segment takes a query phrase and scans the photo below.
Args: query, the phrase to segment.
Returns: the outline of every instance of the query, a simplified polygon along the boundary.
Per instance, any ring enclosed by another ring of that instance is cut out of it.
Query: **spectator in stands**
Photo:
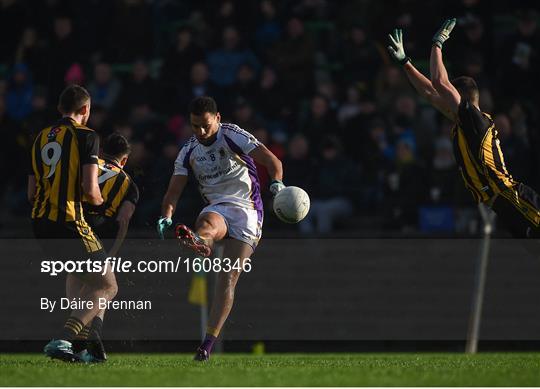
[[[383,51],[377,47],[376,41],[370,39],[365,28],[360,25],[354,25],[349,31],[346,43],[342,53],[341,61],[343,64],[343,75],[346,83],[361,83],[371,88],[374,79],[373,75],[379,71],[383,63],[383,59],[381,54]]]
[[[152,46],[153,40],[153,29],[151,16],[151,9],[149,3],[143,0],[120,0],[115,2],[112,11],[112,19],[114,22],[109,26],[110,30],[107,42],[109,45],[106,60],[112,63],[125,63],[132,62],[141,57],[147,58],[153,54]]]
[[[310,156],[309,143],[308,139],[303,134],[297,133],[290,140],[288,145],[286,157],[283,162],[286,167],[286,179],[287,185],[297,186],[303,188],[308,193],[312,193],[313,185],[313,178],[315,174],[315,166],[313,160]]]
[[[277,42],[275,47],[270,54],[270,58],[279,78],[283,85],[287,85],[287,92],[291,97],[296,99],[306,95],[313,90],[313,73],[315,54],[315,48],[311,39],[305,32],[303,23],[300,19],[293,17],[287,23],[287,35],[285,39]]]
[[[463,18],[460,22],[463,28],[459,30],[462,34],[458,34],[456,40],[452,42],[452,46],[448,51],[452,53],[449,59],[456,65],[456,74],[461,74],[467,71],[461,66],[464,58],[468,58],[470,54],[476,55],[485,63],[491,63],[493,48],[485,31],[485,27],[481,19],[471,15]],[[495,74],[496,67],[491,67],[487,70],[491,76]]]
[[[65,75],[68,69],[73,63],[81,61],[81,48],[73,32],[73,26],[72,19],[66,15],[58,15],[54,20],[54,35],[52,40],[46,49],[47,55],[46,65],[47,71],[45,79],[49,88],[50,97],[56,99],[63,88]]]
[[[379,110],[383,112],[392,110],[393,107],[397,98],[405,94],[410,94],[410,86],[407,80],[403,75],[399,68],[392,66],[386,66],[379,71],[375,84],[374,92],[378,107]]]
[[[334,136],[328,136],[323,139],[321,150],[321,158],[318,162],[314,170],[314,187],[311,194],[311,209],[306,218],[300,225],[300,231],[304,233],[310,233],[327,234],[333,231],[336,222],[350,216],[353,209],[350,197],[350,191],[353,181],[358,179],[358,174],[354,172],[351,162],[343,154],[340,141]]]
[[[0,32],[2,39],[2,50],[0,50],[0,63],[7,63],[11,62],[16,50],[17,50],[18,40],[25,27],[25,18],[27,15],[27,5],[22,1],[10,1],[4,1],[0,2]]]
[[[539,66],[540,44],[540,39],[537,26],[537,13],[533,10],[528,9],[520,11],[518,15],[518,29],[507,41],[503,47],[500,56],[501,71],[499,75],[499,80],[503,88],[503,93],[508,97],[512,97],[533,99],[537,98],[537,87],[540,73]]]
[[[409,230],[417,228],[418,222],[418,207],[427,200],[427,190],[429,182],[426,178],[426,172],[424,166],[416,159],[415,152],[415,146],[411,139],[403,137],[397,141],[395,149],[395,160],[387,176],[387,189],[385,201],[385,207],[387,226],[392,229]]]
[[[259,3],[259,13],[257,25],[255,32],[255,45],[257,52],[263,56],[266,59],[268,51],[279,39],[281,35],[281,26],[278,20],[276,6],[272,0],[261,0]]]
[[[250,132],[257,128],[261,127],[262,123],[255,113],[252,105],[249,101],[241,97],[235,101],[235,105],[232,114],[232,121],[242,128]]]
[[[31,106],[31,112],[23,122],[24,133],[22,134],[22,138],[19,143],[29,150],[36,134],[46,126],[54,122],[55,118],[58,118],[58,114],[55,108],[55,105],[49,101],[46,88],[40,86],[36,86],[32,97]]]
[[[321,95],[317,95],[312,98],[308,109],[300,119],[298,129],[310,139],[311,143],[310,145],[313,150],[318,150],[321,146],[321,140],[328,134],[338,135],[338,128],[334,114],[331,110],[327,99]]]
[[[258,92],[255,98],[255,103],[258,110],[264,117],[268,121],[275,121],[291,114],[293,102],[291,100],[290,95],[286,94],[284,88],[277,76],[275,70],[269,66],[265,66],[262,70],[258,88]]]
[[[453,151],[452,141],[448,137],[442,136],[435,140],[435,149],[431,173],[429,193],[431,202],[451,206],[454,198],[456,185],[459,184],[459,174],[455,167],[455,161]]]
[[[385,135],[385,142],[379,144],[384,145],[383,152],[386,158],[391,161],[395,161],[397,145],[401,140],[406,140],[410,146],[416,150],[416,135],[414,129],[414,125],[416,106],[416,102],[412,97],[405,95],[398,97],[395,103],[394,113],[391,119],[390,131]]]
[[[145,103],[151,106],[160,105],[160,100],[158,91],[158,87],[155,81],[150,77],[148,65],[146,61],[139,59],[133,65],[131,76],[124,84],[122,88],[122,92],[120,96],[118,105],[121,113],[125,114],[129,112],[130,108],[136,105]]]
[[[168,50],[164,57],[163,64],[161,70],[161,80],[163,87],[173,86],[177,87],[180,85],[188,83],[191,72],[195,63],[204,61],[205,57],[205,51],[193,40],[193,30],[188,26],[183,26],[177,30],[172,46]]]
[[[7,113],[5,97],[0,94],[0,131],[2,138],[0,145],[0,173],[3,178],[3,185],[0,186],[0,197],[2,197],[8,187],[21,179],[20,175],[26,176],[27,172],[24,168],[28,166],[27,154],[21,150],[17,143],[17,139],[20,133],[20,126],[15,121],[11,119]],[[12,170],[16,167],[16,171]]]
[[[185,112],[189,103],[193,98],[205,95],[214,96],[216,95],[216,87],[210,79],[208,65],[204,62],[197,62],[192,65],[190,72],[189,81],[186,83],[181,85],[176,89],[174,101],[177,106],[173,107],[173,111],[178,112]],[[224,106],[227,104],[220,104],[220,106]]]
[[[15,55],[15,63],[26,63],[32,71],[34,81],[37,83],[42,83],[46,81],[46,65],[47,53],[43,41],[38,39],[36,29],[32,27],[27,27],[23,32],[21,39],[17,47]]]
[[[92,103],[103,107],[107,109],[112,109],[116,102],[120,94],[122,86],[119,80],[113,76],[111,65],[105,62],[100,62],[95,65],[94,70],[94,77],[89,86],[88,89],[92,98]]]
[[[250,65],[250,64],[246,63],[241,65],[238,70],[236,82],[233,87],[232,95],[237,97],[241,97],[253,102],[258,94],[258,89],[256,73],[255,69]]]
[[[359,89],[356,85],[351,85],[347,88],[346,95],[346,99],[339,107],[337,117],[339,123],[341,127],[346,128],[348,123],[359,116],[370,117],[375,113],[377,108],[375,103],[368,99],[362,98]]]
[[[10,77],[9,78],[6,100],[6,110],[11,119],[19,122],[26,118],[30,113],[32,109],[33,84],[31,75],[28,66],[22,62],[14,66]]]
[[[208,55],[207,60],[210,71],[210,79],[225,92],[235,83],[238,71],[242,64],[249,64],[254,69],[258,70],[260,65],[258,60],[251,50],[243,45],[238,29],[233,26],[228,26],[223,29],[223,44],[221,48],[211,51]]]
[[[84,71],[82,67],[79,63],[73,63],[68,69],[65,75],[64,80],[66,86],[74,84],[80,85],[84,85],[86,77],[85,76]]]
[[[94,130],[99,134],[104,135],[108,133],[110,127],[109,126],[110,116],[111,112],[106,109],[102,106],[98,104],[94,104],[91,108],[92,109],[92,113],[89,118],[88,122],[88,126]]]

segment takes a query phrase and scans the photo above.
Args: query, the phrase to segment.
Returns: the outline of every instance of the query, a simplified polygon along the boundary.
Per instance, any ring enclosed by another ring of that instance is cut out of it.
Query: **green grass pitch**
[[[191,354],[112,354],[107,363],[100,365],[78,365],[49,360],[39,354],[0,354],[0,385],[5,386],[540,386],[540,353],[488,353],[473,355],[433,353],[408,354],[271,354],[261,355],[233,354],[215,355],[210,362],[204,364],[193,362]]]

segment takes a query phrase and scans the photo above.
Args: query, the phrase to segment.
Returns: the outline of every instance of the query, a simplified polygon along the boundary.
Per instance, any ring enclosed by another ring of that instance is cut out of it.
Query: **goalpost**
[[[483,223],[483,235],[477,260],[476,271],[474,282],[473,294],[467,339],[466,348],[466,353],[473,354],[477,352],[484,294],[489,258],[490,245],[491,235],[493,231],[496,216],[494,212],[489,209],[485,204],[481,203],[478,207]]]

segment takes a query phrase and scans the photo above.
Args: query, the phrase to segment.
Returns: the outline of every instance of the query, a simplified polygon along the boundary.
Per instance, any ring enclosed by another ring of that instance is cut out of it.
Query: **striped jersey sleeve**
[[[223,135],[235,144],[244,154],[248,154],[256,148],[260,146],[261,144],[252,134],[236,125],[232,124],[222,124]]]

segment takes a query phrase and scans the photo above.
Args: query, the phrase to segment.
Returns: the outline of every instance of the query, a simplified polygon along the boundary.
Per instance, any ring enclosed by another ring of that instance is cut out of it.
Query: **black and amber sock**
[[[90,332],[91,328],[87,325],[80,331],[72,342],[73,347],[73,351],[76,353],[82,351],[85,347],[86,349],[86,341],[89,337]]]
[[[95,357],[99,361],[106,361],[107,357],[104,346],[102,340],[102,336],[103,320],[99,317],[95,317],[92,322],[88,339],[86,342],[86,346],[90,354]]]
[[[67,320],[59,337],[59,339],[71,341],[84,329],[84,325],[78,318],[71,316]]]
[[[92,322],[89,334],[89,339],[100,339],[102,338],[103,320],[99,317],[95,317]]]

